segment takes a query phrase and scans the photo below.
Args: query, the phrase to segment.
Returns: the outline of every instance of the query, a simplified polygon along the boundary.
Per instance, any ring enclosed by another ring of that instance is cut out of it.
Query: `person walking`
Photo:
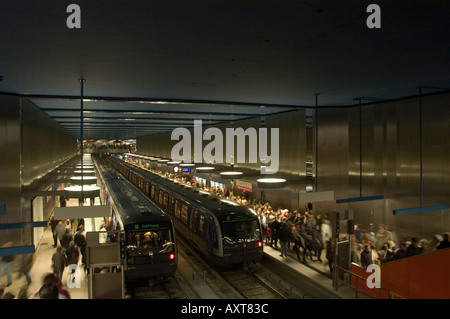
[[[85,252],[86,244],[86,240],[84,232],[84,226],[82,225],[81,224],[78,228],[78,229],[74,236],[74,241],[76,245],[79,249],[81,254],[82,260],[82,264],[85,264],[86,260]]]
[[[2,261],[0,270],[0,276],[2,277],[6,274],[7,278],[7,282],[6,287],[8,287],[12,285],[12,269],[14,261],[14,255],[8,255],[2,257]],[[1,247],[4,248],[8,248],[12,247],[13,243],[12,241],[8,241]]]
[[[62,251],[62,247],[61,246],[57,246],[56,251],[52,256],[52,262],[53,272],[58,278],[59,285],[61,282],[65,267],[69,264],[68,263],[66,256]]]
[[[75,282],[75,273],[79,260],[80,255],[79,250],[74,241],[71,241],[68,248],[67,248],[65,252],[68,263],[69,269],[70,267],[72,271],[71,274],[72,278],[72,282]]]
[[[25,276],[27,283],[27,285],[30,285],[32,280],[29,274],[33,263],[34,254],[23,254],[19,256],[21,257],[20,258],[19,275],[23,274]]]
[[[58,240],[60,245],[62,245],[62,241],[63,237],[66,232],[66,228],[65,225],[62,220],[59,220],[56,226],[54,231],[54,235],[56,236]]]
[[[72,229],[66,227],[65,229],[65,233],[62,238],[61,242],[61,246],[62,246],[64,250],[68,249],[70,244],[73,239]]]

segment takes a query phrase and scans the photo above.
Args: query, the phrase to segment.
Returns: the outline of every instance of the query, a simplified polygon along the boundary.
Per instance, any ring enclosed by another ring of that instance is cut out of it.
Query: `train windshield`
[[[223,237],[226,242],[230,243],[234,243],[246,241],[255,241],[260,239],[260,233],[259,224],[257,219],[250,219],[252,220],[229,221],[222,221],[222,227]]]
[[[146,230],[142,230],[136,231],[129,231],[127,237],[127,244],[128,264],[136,264],[147,263],[149,258],[154,258],[174,252],[175,248],[172,236],[170,229]]]

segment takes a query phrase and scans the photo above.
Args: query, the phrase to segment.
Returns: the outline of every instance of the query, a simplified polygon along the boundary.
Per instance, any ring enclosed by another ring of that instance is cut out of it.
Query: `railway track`
[[[186,251],[190,262],[193,266],[198,276],[202,276],[204,281],[216,291],[218,295],[223,295],[222,299],[294,299],[303,298],[304,293],[292,287],[289,283],[283,282],[281,278],[268,270],[261,264],[249,263],[242,267],[218,269],[214,268],[207,263],[193,250],[182,240],[178,237],[179,252]]]
[[[130,287],[127,291],[127,298],[132,299],[232,299],[300,299],[304,298],[304,293],[295,289],[288,283],[274,273],[269,271],[261,264],[250,263],[242,267],[215,269],[201,258],[202,257],[179,237],[178,238],[179,266],[176,274],[172,277],[156,281],[143,282],[138,285]],[[205,296],[205,290],[209,291]]]
[[[191,292],[186,289],[183,284],[179,277],[175,273],[175,276],[156,281],[149,281],[145,283],[136,284],[131,286],[127,286],[127,299],[189,299],[192,297]]]
[[[250,269],[245,270],[242,269],[238,270],[233,270],[223,271],[219,274],[245,299],[287,299],[287,297],[281,292],[273,288],[259,277]]]

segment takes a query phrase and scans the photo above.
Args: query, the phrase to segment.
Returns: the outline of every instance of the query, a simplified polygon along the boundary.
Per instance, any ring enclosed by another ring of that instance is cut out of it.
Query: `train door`
[[[222,241],[218,239],[221,238],[220,231],[221,230],[216,228],[218,224],[212,217],[211,222],[210,241],[212,254],[215,256],[223,257],[221,253],[222,246],[221,242]]]

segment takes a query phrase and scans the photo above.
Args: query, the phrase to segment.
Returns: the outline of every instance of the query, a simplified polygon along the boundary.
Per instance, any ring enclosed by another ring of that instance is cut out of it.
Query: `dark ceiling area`
[[[154,134],[170,132],[177,127],[192,127],[195,119],[202,119],[204,126],[284,112],[306,107],[345,106],[356,104],[355,99],[396,99],[418,95],[418,87],[450,88],[450,1],[420,1],[408,0],[376,1],[346,0],[268,1],[205,1],[95,0],[49,1],[1,0],[0,5],[0,93],[17,95],[30,100],[76,136],[80,136],[81,103],[83,107],[83,138],[88,139],[127,139]],[[366,21],[373,13],[366,10],[372,2],[379,6],[381,28],[369,28]],[[69,28],[66,20],[73,14],[66,9],[72,3],[79,5],[81,28]],[[85,79],[82,89],[80,79]]]

